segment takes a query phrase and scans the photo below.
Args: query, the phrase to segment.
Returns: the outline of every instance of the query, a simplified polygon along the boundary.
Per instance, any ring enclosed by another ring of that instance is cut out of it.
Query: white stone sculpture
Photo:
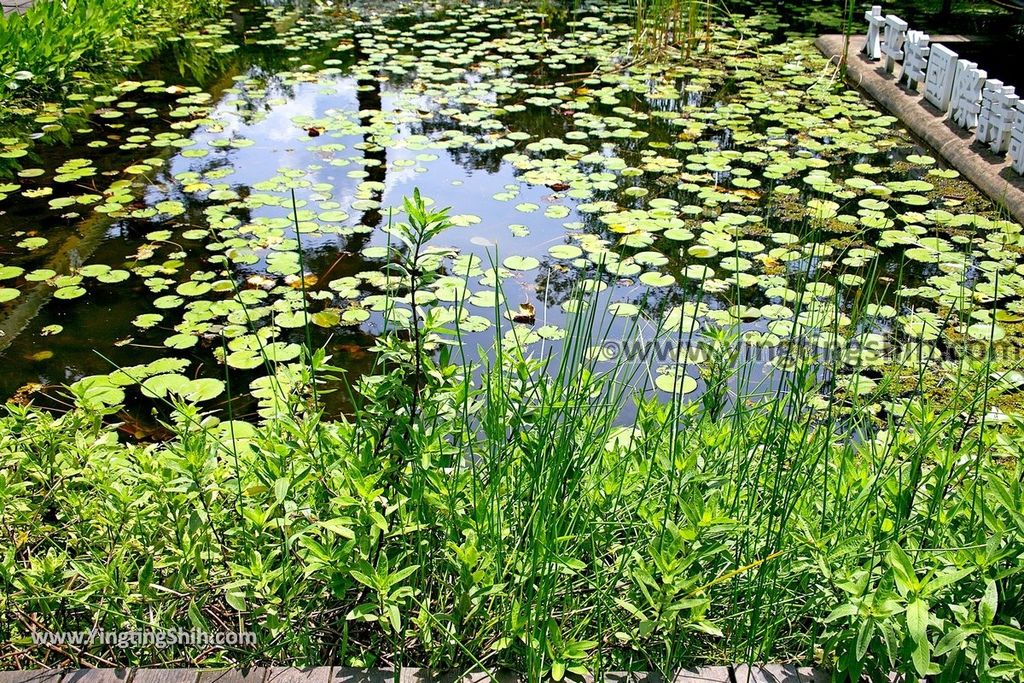
[[[980,143],[987,144],[994,153],[999,154],[1006,152],[1009,146],[1010,136],[1016,114],[1016,108],[1020,99],[1015,93],[1014,87],[1005,85],[997,79],[991,79],[985,83],[982,95],[982,101],[975,138]]]
[[[1024,102],[1018,102],[1016,109],[1016,114],[1011,133],[1009,154],[1012,161],[1012,167],[1019,175],[1024,175]]]
[[[887,15],[884,27],[884,40],[880,50],[885,57],[885,69],[887,73],[894,73],[896,61],[902,61],[904,56],[903,50],[908,24],[895,15]]]
[[[941,44],[933,44],[930,48],[927,70],[925,81],[924,96],[929,102],[943,112],[949,109],[958,56],[955,52]]]
[[[977,64],[961,58],[957,63],[955,77],[951,97],[950,118],[959,126],[966,129],[971,129],[977,126],[980,109],[983,86],[987,78],[987,73],[977,68]]]
[[[872,6],[869,10],[865,11],[864,18],[868,23],[865,43],[862,50],[870,60],[879,60],[881,56],[880,35],[886,20],[882,13],[881,6]]]
[[[922,31],[910,30],[906,33],[905,50],[905,56],[901,78],[906,80],[908,89],[915,90],[919,82],[924,81],[930,50],[929,46],[930,36]]]

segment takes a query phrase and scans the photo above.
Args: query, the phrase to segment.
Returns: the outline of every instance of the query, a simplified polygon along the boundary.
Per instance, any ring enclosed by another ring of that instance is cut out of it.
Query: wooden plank
[[[404,679],[401,678],[401,670],[395,671],[387,669],[345,669],[339,668],[331,670],[331,683],[404,683]]]
[[[331,676],[328,683],[428,683],[442,680],[442,678],[433,676],[428,669],[409,667],[404,667],[397,670],[391,669],[370,669],[366,670],[336,667],[332,669]],[[462,679],[453,674],[450,680],[455,681],[461,681]]]
[[[526,679],[511,672],[454,672],[436,676],[428,670],[417,668],[359,670],[348,668],[315,667],[309,668],[273,667],[265,668],[210,670],[182,669],[113,669],[0,671],[0,683],[523,683]],[[810,667],[771,664],[754,666],[740,665],[733,670],[735,678],[730,677],[730,667],[704,667],[694,670],[681,670],[671,679],[671,683],[799,683],[828,683],[830,677],[826,672]],[[598,679],[603,683],[664,683],[663,677],[655,673],[635,672],[608,672]],[[894,674],[889,678],[894,683],[900,683],[901,679]],[[588,675],[587,681],[599,680]]]
[[[265,683],[268,672],[267,668],[259,667],[244,669],[202,670],[199,672],[198,683]]]
[[[604,683],[664,683],[664,679],[656,673],[636,672],[607,672],[600,680]],[[594,680],[594,677],[588,677],[588,681]]]
[[[800,683],[830,683],[832,678],[828,673],[812,666],[802,666],[797,668],[796,672],[800,675]]]
[[[29,669],[31,670],[0,671],[0,683],[59,683],[65,671],[60,669]]]
[[[714,667],[702,667],[694,671],[685,670],[678,672],[673,680],[673,683],[730,683],[731,679],[730,674],[729,667],[719,666]]]
[[[197,669],[170,669],[148,668],[140,668],[135,670],[131,683],[197,683],[199,672]]]
[[[62,680],[62,683],[130,683],[134,673],[134,669],[82,669],[68,671]]]
[[[768,681],[783,683],[800,683],[800,676],[796,666],[788,664],[766,664],[761,667],[762,673],[766,675]]]
[[[769,664],[765,665],[745,665],[737,665],[734,671],[736,683],[800,683],[800,678],[796,667],[792,665]]]
[[[8,0],[2,3],[1,3],[4,15],[14,12],[23,13],[29,9],[33,3],[34,0]]]
[[[318,667],[306,668],[284,667],[271,667],[268,671],[266,683],[330,683],[331,679],[331,667]]]
[[[478,671],[474,672],[468,672],[461,674],[449,674],[447,678],[445,676],[435,675],[430,679],[432,683],[526,683],[526,678],[510,671]]]
[[[524,679],[513,672],[505,671],[489,672],[491,671],[475,671],[473,672],[440,674],[436,674],[426,679],[422,678],[417,681],[424,681],[428,680],[432,683],[518,683]]]
[[[820,669],[813,667],[798,667],[798,673],[801,683],[830,683],[831,677],[828,673]]]

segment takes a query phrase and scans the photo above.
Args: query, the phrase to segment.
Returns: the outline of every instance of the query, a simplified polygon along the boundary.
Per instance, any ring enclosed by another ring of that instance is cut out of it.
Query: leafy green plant
[[[502,666],[553,679],[621,668],[661,670],[746,659],[798,659],[833,670],[838,679],[930,676],[942,681],[1020,678],[1020,560],[1024,552],[1018,465],[1007,466],[1016,442],[979,423],[965,431],[959,412],[917,403],[884,439],[853,438],[845,422],[809,421],[800,410],[803,378],[795,369],[789,391],[757,403],[660,401],[643,398],[642,361],[598,366],[588,348],[601,329],[593,292],[581,291],[559,355],[533,356],[500,328],[507,315],[496,307],[494,347],[456,361],[439,330],[460,324],[422,293],[453,255],[440,245],[451,219],[415,193],[391,225],[389,330],[378,340],[378,369],[351,387],[357,399],[351,417],[325,422],[302,387],[338,385],[324,351],[315,351],[260,427],[220,421],[175,398],[170,442],[153,446],[122,444],[105,426],[124,394],[102,381],[75,385],[78,409],[60,417],[12,406],[0,425],[0,529],[10,542],[0,562],[5,666],[17,666],[35,631],[195,628],[253,630],[255,648],[107,650],[99,643],[76,651],[36,651],[45,661],[150,664],[182,657],[209,664],[272,660],[369,666],[379,663],[420,664],[451,670]],[[721,357],[705,383],[737,381],[728,336],[719,338]],[[618,420],[629,401],[636,404],[633,422]]]
[[[106,71],[121,71],[134,65],[185,27],[221,15],[225,6],[223,0],[156,2],[134,2],[126,0],[44,0],[34,3],[25,13],[13,13],[0,17],[0,103],[12,98],[60,93],[67,94],[82,80],[88,81],[103,77]]]

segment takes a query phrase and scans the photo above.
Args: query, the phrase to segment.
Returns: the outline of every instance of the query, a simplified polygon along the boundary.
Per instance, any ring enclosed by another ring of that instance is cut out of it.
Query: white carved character
[[[983,90],[981,108],[979,113],[976,140],[983,144],[987,144],[994,153],[1000,154],[1008,150],[1011,132],[1016,114],[1016,108],[1020,98],[1016,95],[1013,86],[1006,86],[999,80],[993,79],[986,82]]]
[[[903,48],[908,24],[895,15],[888,15],[885,20],[884,31],[884,41],[880,49],[885,58],[885,69],[887,73],[894,73],[896,61],[902,61],[904,56]]]
[[[956,124],[965,129],[971,129],[977,126],[981,103],[982,91],[987,76],[986,72],[977,68],[977,64],[960,58],[957,63],[951,98],[950,117]]]
[[[1009,154],[1012,160],[1012,167],[1019,175],[1024,175],[1024,102],[1018,102],[1015,111],[1015,120],[1012,127],[1009,148]]]
[[[919,82],[924,81],[930,50],[929,46],[930,36],[920,31],[914,30],[909,30],[906,35],[905,50],[905,57],[901,79],[905,78],[907,82],[907,87],[912,90],[916,88]]]
[[[958,57],[958,54],[941,44],[933,44],[930,48],[924,91],[925,98],[941,111],[946,112],[949,108]]]
[[[885,18],[882,14],[881,6],[872,6],[869,10],[865,11],[864,18],[868,23],[865,43],[862,51],[866,54],[869,59],[876,60],[880,59],[881,55],[880,38],[881,30],[885,23]]]

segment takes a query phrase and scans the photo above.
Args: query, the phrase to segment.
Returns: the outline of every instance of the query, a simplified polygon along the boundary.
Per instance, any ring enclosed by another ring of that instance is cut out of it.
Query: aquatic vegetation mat
[[[985,356],[989,345],[1014,350],[1021,316],[1020,225],[1002,219],[966,185],[910,140],[893,120],[840,84],[806,41],[769,45],[756,17],[717,26],[707,49],[688,60],[642,61],[630,49],[630,13],[615,6],[592,7],[560,24],[527,7],[448,8],[437,15],[368,14],[355,23],[308,16],[278,33],[288,20],[280,10],[246,32],[257,48],[284,50],[290,68],[271,72],[256,65],[227,81],[219,95],[158,81],[127,81],[93,100],[91,155],[67,158],[51,169],[29,162],[38,145],[11,139],[2,153],[19,168],[3,189],[12,244],[0,270],[8,342],[36,309],[44,308],[7,352],[41,369],[11,384],[68,382],[99,397],[134,401],[171,394],[214,402],[227,368],[236,393],[268,371],[294,375],[309,326],[342,366],[369,367],[373,338],[388,326],[408,326],[413,317],[400,281],[386,271],[388,226],[403,219],[397,199],[419,186],[426,197],[450,207],[455,226],[436,246],[446,271],[417,302],[487,341],[495,307],[508,309],[503,332],[525,345],[557,343],[575,309],[571,291],[600,292],[608,339],[672,339],[688,347],[725,328],[755,357],[737,400],[766,391],[804,355],[824,356],[828,388],[860,403],[892,406],[900,376]],[[699,353],[647,368],[655,388],[703,392]],[[83,329],[86,348],[71,368],[62,339]],[[85,265],[70,232],[92,231],[96,252]],[[1007,374],[1015,363],[1000,351],[993,368]],[[25,220],[31,210],[46,214],[47,230]],[[88,336],[91,316],[103,325],[98,336]],[[158,132],[144,121],[170,119]],[[274,407],[256,402],[265,417]]]

